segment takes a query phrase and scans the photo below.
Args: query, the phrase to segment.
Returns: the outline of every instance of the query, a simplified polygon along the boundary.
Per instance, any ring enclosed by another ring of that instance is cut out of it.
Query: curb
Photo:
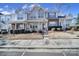
[[[45,46],[0,46],[0,49],[6,48],[9,49],[79,49],[79,47],[55,47],[51,46],[53,47]]]

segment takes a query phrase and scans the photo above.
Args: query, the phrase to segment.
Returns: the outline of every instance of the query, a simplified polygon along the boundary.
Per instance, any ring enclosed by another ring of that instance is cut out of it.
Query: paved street
[[[4,51],[0,51],[0,56],[21,56],[23,52],[12,52]]]
[[[27,50],[28,49],[22,50],[19,49],[17,50],[18,49],[14,50],[13,49],[9,50],[5,49],[7,50],[3,51],[0,50],[0,56],[79,56],[79,49],[69,49],[71,50],[67,49],[62,49],[64,50],[60,49],[49,49],[47,50],[46,48],[46,52],[44,49],[40,50],[41,49],[34,49],[36,50],[33,49],[29,50],[31,49]],[[43,51],[44,51],[44,52],[43,53]]]
[[[78,52],[74,53],[73,52],[71,53],[66,52],[65,54],[63,53],[59,53],[55,52],[57,53],[53,52],[55,53],[49,52],[13,52],[15,51],[12,52],[8,51],[10,52],[5,51],[4,53],[4,51],[0,51],[0,56],[79,56],[79,52],[77,53]]]
[[[63,56],[63,53],[57,53],[45,52],[25,52],[24,56],[28,56],[32,55],[33,56]]]
[[[7,52],[2,51],[4,52],[0,51],[0,56],[63,56],[63,54],[61,53],[56,53],[44,52],[25,52],[23,55],[23,52],[9,52],[5,51]]]

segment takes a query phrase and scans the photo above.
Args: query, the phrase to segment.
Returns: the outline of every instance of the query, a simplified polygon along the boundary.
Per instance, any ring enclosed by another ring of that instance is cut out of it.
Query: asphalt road
[[[57,53],[53,52],[22,52],[10,51],[0,51],[0,56],[79,56],[79,52],[74,52],[68,53],[70,52],[63,53],[59,53],[55,52]]]

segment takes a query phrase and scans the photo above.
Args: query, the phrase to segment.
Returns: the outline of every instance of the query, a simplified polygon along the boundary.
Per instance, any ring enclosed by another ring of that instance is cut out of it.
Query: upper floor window
[[[6,18],[6,21],[8,21],[12,19],[12,16],[10,15],[8,15],[4,18]]]
[[[35,19],[36,17],[35,16],[31,16],[31,19]]]
[[[39,11],[38,14],[38,18],[44,18],[44,16],[45,16],[43,11]]]
[[[1,21],[5,21],[5,17],[1,17]]]
[[[18,20],[22,20],[23,19],[23,15],[18,15],[17,18]]]
[[[43,15],[39,15],[38,18],[43,18],[44,16]]]
[[[8,22],[10,19],[11,18],[7,18]]]

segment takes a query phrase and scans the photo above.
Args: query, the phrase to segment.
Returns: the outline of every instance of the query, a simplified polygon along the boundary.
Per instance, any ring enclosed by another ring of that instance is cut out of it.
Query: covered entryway
[[[50,31],[53,27],[56,31],[58,27],[61,31],[62,27],[60,23],[58,18],[54,18],[56,19],[48,19],[48,28]]]
[[[31,32],[41,32],[45,29],[46,30],[48,30],[48,20],[44,20],[46,19],[42,20],[41,19],[39,20],[31,20],[23,21],[19,22],[21,21],[12,22],[11,25],[12,29],[10,30],[23,30]]]

